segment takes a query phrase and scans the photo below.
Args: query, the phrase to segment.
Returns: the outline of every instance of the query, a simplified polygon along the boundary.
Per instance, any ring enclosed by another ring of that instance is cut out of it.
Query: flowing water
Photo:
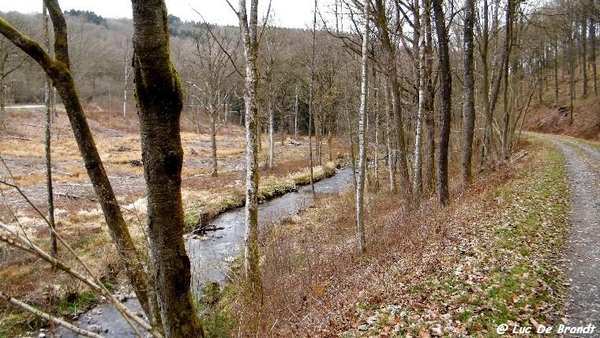
[[[186,248],[191,264],[192,279],[191,284],[192,292],[196,295],[200,295],[203,285],[208,282],[216,282],[223,286],[226,281],[230,263],[239,256],[243,247],[245,228],[244,224],[245,208],[239,208],[220,215],[210,223],[223,230],[211,231],[207,237],[189,236],[186,240]],[[292,192],[259,205],[259,224],[261,228],[275,226],[285,219],[293,216],[309,207],[314,202],[314,196],[335,194],[348,190],[353,184],[353,174],[351,169],[343,168],[334,176],[315,183],[315,195],[313,195],[309,186],[300,187],[297,192]],[[84,329],[89,329],[106,337],[136,337],[132,331],[111,304],[102,304],[83,315],[77,320],[76,325]],[[78,336],[60,327],[55,333],[56,337],[71,338]],[[140,306],[136,299],[129,299],[125,303],[132,311],[140,311]]]
[[[239,256],[244,242],[245,228],[244,224],[245,214],[245,208],[240,208],[221,214],[212,222],[216,227],[225,229],[212,232],[207,236],[199,238],[190,237],[186,242],[186,248],[191,261],[192,283],[192,289],[195,294],[199,294],[203,284],[208,281],[217,282],[222,286],[226,281],[229,263]],[[283,220],[291,217],[313,204],[314,197],[309,186],[303,186],[298,191],[287,194],[259,205],[259,227],[264,227],[278,224]],[[335,194],[349,189],[352,184],[353,178],[352,169],[343,169],[333,177],[314,183],[315,194],[319,195],[326,194]]]

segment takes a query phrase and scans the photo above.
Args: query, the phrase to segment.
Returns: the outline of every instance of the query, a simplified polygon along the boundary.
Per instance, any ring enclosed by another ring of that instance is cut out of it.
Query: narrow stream
[[[186,249],[190,258],[192,279],[191,284],[192,293],[199,295],[203,285],[207,282],[218,282],[222,287],[227,279],[228,266],[230,262],[240,254],[243,247],[245,229],[244,224],[245,208],[239,208],[222,214],[210,223],[225,229],[209,233],[207,237],[199,238],[191,236],[186,239]],[[296,214],[309,207],[313,202],[314,198],[309,186],[302,186],[298,191],[287,194],[259,205],[259,227],[264,227],[278,224],[283,220]],[[100,305],[79,317],[75,324],[81,328],[95,332],[107,337],[136,337],[131,329],[120,316],[114,307],[109,303]],[[353,178],[352,169],[343,168],[334,176],[314,183],[316,195],[336,194],[348,190],[353,184]],[[79,337],[63,328],[58,328],[54,333],[55,337],[72,338]],[[138,299],[130,299],[123,303],[133,311],[141,311]]]
[[[190,258],[192,279],[191,284],[192,291],[196,294],[200,294],[202,287],[207,281],[216,282],[223,286],[225,282],[229,263],[239,255],[243,246],[245,231],[244,221],[245,209],[239,208],[220,215],[211,223],[225,229],[210,233],[207,237],[200,238],[187,238],[186,243],[186,248]],[[303,186],[298,191],[287,194],[259,205],[259,226],[263,227],[278,224],[283,220],[294,215],[310,206],[314,198],[309,186]],[[334,176],[315,183],[315,194],[334,194],[342,192],[350,188],[353,180],[352,169],[343,168]]]

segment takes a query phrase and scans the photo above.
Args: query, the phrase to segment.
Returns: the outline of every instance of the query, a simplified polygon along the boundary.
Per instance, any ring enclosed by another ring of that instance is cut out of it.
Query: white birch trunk
[[[245,124],[246,128],[246,193],[245,216],[245,249],[244,253],[245,273],[249,288],[250,298],[258,312],[262,303],[262,285],[259,267],[258,218],[258,186],[259,182],[258,167],[258,142],[259,130],[257,94],[258,80],[258,51],[257,22],[258,0],[251,0],[250,18],[248,18],[245,0],[240,0],[238,13],[243,43],[246,68],[245,91],[244,95],[246,116]]]
[[[368,67],[369,9],[369,1],[364,1],[364,28],[362,46],[361,75],[361,90],[359,114],[358,132],[359,146],[359,152],[358,167],[359,173],[357,176],[356,197],[357,238],[358,250],[362,254],[366,249],[365,245],[364,214],[364,196],[366,161],[365,126],[367,99]]]
[[[420,202],[422,184],[421,186],[422,160],[421,152],[422,148],[422,136],[425,96],[425,87],[426,83],[425,78],[425,39],[426,33],[422,31],[419,38],[419,43],[417,44],[419,57],[418,62],[419,81],[418,84],[418,102],[417,121],[415,135],[415,144],[413,168],[413,180],[412,184],[413,196],[413,202],[414,206],[418,206]],[[429,13],[425,13],[426,16]]]

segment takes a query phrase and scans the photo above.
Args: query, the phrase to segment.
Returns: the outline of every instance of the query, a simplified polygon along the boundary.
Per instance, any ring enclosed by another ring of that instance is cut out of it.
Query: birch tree
[[[363,6],[363,13],[364,25],[362,37],[362,45],[361,74],[359,118],[358,127],[359,156],[358,161],[358,171],[356,189],[356,210],[357,232],[357,238],[358,252],[362,253],[366,250],[364,222],[364,197],[366,162],[366,136],[365,125],[367,105],[368,85],[368,55],[369,33],[369,6],[370,0],[365,0]]]
[[[238,10],[229,4],[238,16],[244,51],[245,67],[245,89],[244,93],[245,109],[246,149],[246,192],[245,215],[244,265],[245,275],[252,304],[260,311],[262,304],[262,284],[259,266],[259,249],[258,236],[259,232],[258,221],[258,186],[259,182],[258,163],[258,93],[259,75],[258,62],[259,40],[257,29],[258,21],[258,0],[250,0],[250,13],[248,14],[245,0],[240,0]],[[258,329],[254,328],[255,334]]]

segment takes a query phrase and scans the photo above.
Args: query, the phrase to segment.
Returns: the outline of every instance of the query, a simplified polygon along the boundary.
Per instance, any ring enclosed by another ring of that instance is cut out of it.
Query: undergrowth
[[[264,336],[342,336],[346,337],[379,336],[495,336],[497,325],[504,323],[527,326],[552,325],[559,321],[561,298],[564,292],[558,260],[563,249],[569,204],[565,170],[562,157],[558,151],[533,143],[528,150],[530,154],[516,163],[504,164],[496,171],[480,178],[467,189],[456,188],[452,195],[457,196],[449,208],[439,209],[433,200],[424,202],[420,211],[407,215],[397,196],[384,192],[373,194],[367,200],[367,254],[356,255],[354,232],[353,193],[320,199],[314,208],[284,222],[265,236],[263,266],[265,310],[261,322]],[[233,314],[243,310],[233,307]]]

